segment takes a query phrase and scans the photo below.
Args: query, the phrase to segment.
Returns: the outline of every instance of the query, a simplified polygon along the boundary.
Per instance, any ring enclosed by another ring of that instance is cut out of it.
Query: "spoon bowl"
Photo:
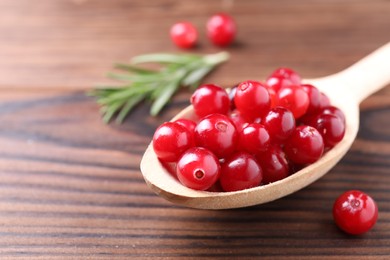
[[[350,67],[338,73],[323,78],[303,80],[304,82],[312,84],[329,97],[332,103],[344,112],[346,119],[346,131],[343,140],[321,157],[318,161],[279,181],[264,185],[244,190],[232,192],[214,192],[193,190],[182,185],[174,175],[168,169],[170,165],[163,165],[159,160],[153,150],[152,143],[147,148],[141,162],[141,171],[146,182],[151,189],[160,196],[174,203],[190,207],[204,209],[224,209],[245,207],[269,202],[291,194],[307,186],[323,176],[344,156],[351,146],[357,134],[359,126],[359,103],[373,93],[390,83],[390,42],[382,47]],[[198,120],[192,106],[188,106],[173,118],[172,121],[182,118]]]

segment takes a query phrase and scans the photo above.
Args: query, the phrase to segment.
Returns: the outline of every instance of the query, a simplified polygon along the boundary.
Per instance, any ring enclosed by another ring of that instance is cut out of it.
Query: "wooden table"
[[[228,11],[235,17],[239,30],[237,43],[227,49],[232,58],[206,80],[228,87],[237,82],[248,79],[262,79],[276,67],[285,66],[294,68],[306,78],[323,76],[339,71],[390,40],[390,2],[385,0],[333,1],[286,0],[240,1],[184,1],[162,0],[157,1],[93,0],[0,0],[0,258],[85,259],[108,259],[137,257],[174,259],[209,257],[240,259],[257,257],[276,258],[318,259],[385,258],[390,256],[390,207],[389,203],[390,131],[390,87],[386,88],[364,101],[361,107],[361,127],[357,140],[343,160],[322,179],[295,194],[268,204],[241,209],[216,211],[197,210],[176,206],[155,195],[144,182],[139,169],[140,159],[156,127],[188,104],[189,92],[181,92],[157,119],[148,116],[148,105],[140,106],[122,125],[102,124],[96,103],[84,91],[107,81],[104,76],[114,62],[125,61],[135,55],[153,52],[178,52],[168,37],[169,28],[176,21],[189,20],[199,27],[201,43],[194,53],[212,53],[221,50],[207,42],[204,29],[207,18],[215,12]],[[372,231],[360,237],[350,237],[339,231],[332,220],[331,209],[336,196],[349,189],[361,189],[376,199],[380,210],[379,221]]]

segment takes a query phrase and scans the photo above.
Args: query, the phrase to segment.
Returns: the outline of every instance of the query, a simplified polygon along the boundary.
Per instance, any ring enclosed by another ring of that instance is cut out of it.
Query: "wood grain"
[[[230,61],[207,79],[226,86],[248,78],[261,79],[278,65],[295,67],[304,77],[315,77],[330,74],[347,66],[388,41],[390,1],[369,1],[216,1],[116,1],[22,0],[1,0],[0,6],[0,258],[73,259],[125,259],[137,257],[143,259],[197,259],[201,258],[250,259],[257,257],[268,259],[387,259],[390,255],[390,202],[389,198],[390,136],[390,86],[363,101],[359,137],[344,159],[325,177],[295,194],[268,204],[243,209],[218,211],[197,210],[176,206],[155,195],[143,181],[139,168],[140,159],[157,125],[170,118],[188,103],[189,93],[181,92],[159,118],[148,117],[148,105],[139,106],[122,125],[104,125],[100,119],[97,106],[92,98],[86,97],[83,90],[105,80],[104,75],[113,62],[124,60],[136,54],[158,51],[177,51],[168,39],[167,30],[174,21],[187,19],[202,27],[210,14],[222,10],[229,10],[236,19],[240,29],[237,44],[228,49],[233,56]],[[360,189],[375,197],[380,210],[379,221],[372,231],[360,237],[350,237],[339,231],[333,223],[331,212],[333,202],[338,195],[349,189]],[[200,46],[194,51],[201,53],[215,52],[220,49],[212,47],[202,34]]]

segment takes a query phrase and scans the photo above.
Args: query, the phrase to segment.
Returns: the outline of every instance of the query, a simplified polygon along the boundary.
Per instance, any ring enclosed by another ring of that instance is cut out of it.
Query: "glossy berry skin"
[[[287,139],[291,135],[295,128],[295,120],[294,116],[291,111],[283,107],[275,107],[270,110],[265,116],[262,121],[262,123],[268,131],[271,137],[272,142],[277,143],[281,143]]]
[[[304,115],[306,112],[309,106],[309,97],[305,90],[300,86],[298,85],[292,85],[290,86],[281,88],[277,94],[277,103],[276,101],[277,106],[281,106],[286,108],[290,110],[293,114],[296,119]]]
[[[178,22],[171,27],[170,32],[171,39],[174,43],[177,46],[181,48],[191,48],[195,46],[197,41],[198,35],[196,28],[190,23],[188,22]]]
[[[298,73],[297,73],[293,70],[289,68],[279,68],[272,72],[271,77],[278,77],[290,80],[292,83],[297,84],[299,85],[301,82],[301,78]]]
[[[194,146],[193,136],[189,130],[182,126],[176,123],[171,122],[167,122],[161,125],[155,132],[153,138],[153,148],[157,156],[161,161],[168,162],[173,162],[177,161],[180,156],[188,149]]]
[[[235,37],[236,33],[236,24],[232,17],[227,14],[220,13],[214,15],[208,20],[207,25],[207,35],[210,40],[214,45],[222,47],[230,45],[233,41]]]
[[[364,233],[370,230],[375,224],[377,220],[378,216],[378,209],[376,204],[374,200],[368,195],[360,191],[356,190],[352,190],[344,193],[337,198],[333,206],[333,217],[335,222],[340,229],[349,234],[355,235],[359,235]]]
[[[193,121],[188,119],[177,119],[179,120],[175,120],[174,123],[176,123],[186,128],[189,132],[193,134],[196,126],[197,125],[196,122]]]
[[[321,92],[321,105],[322,109],[324,107],[330,106],[331,104],[329,97],[325,94],[326,93]]]
[[[191,102],[194,108],[195,113],[201,118],[214,113],[227,114],[230,108],[230,100],[228,95],[226,91],[222,88],[216,85],[212,84],[206,84],[199,87],[193,94],[191,98]]]
[[[289,175],[289,165],[285,154],[279,145],[275,145],[271,147],[266,151],[257,155],[256,154],[256,158],[261,167],[263,171],[263,179],[262,184],[266,184],[274,182],[281,180],[285,178]]]
[[[345,116],[343,112],[338,108],[334,106],[329,106],[322,108],[322,110],[318,113],[323,114],[329,114],[334,115],[340,118],[345,125]]]
[[[197,190],[205,190],[209,188],[218,180],[220,173],[220,165],[217,157],[213,153],[206,149],[201,147],[193,147],[188,150],[182,155],[177,164],[176,169],[177,176],[180,182],[184,185],[190,188]]]
[[[285,78],[281,76],[270,76],[266,81],[266,85],[275,92],[275,95],[281,88],[286,87],[293,85],[296,85],[289,79]]]
[[[258,186],[262,180],[262,170],[255,158],[251,155],[247,153],[242,152],[238,152],[226,159],[221,168],[220,183],[224,191],[235,191],[242,190]]]
[[[321,108],[321,93],[317,88],[312,85],[308,84],[303,84],[302,87],[307,93],[309,98],[309,105],[306,113],[309,114],[313,114],[318,113]]]
[[[233,122],[225,115],[219,114],[213,114],[208,116],[207,116],[200,121],[196,127],[194,136],[195,138],[195,142],[197,145],[208,149],[215,154],[218,158],[224,158],[231,154],[235,151],[238,139],[238,133]]]
[[[265,85],[259,82],[255,81],[244,81],[238,85],[234,99],[235,104],[237,109],[242,115],[245,118],[249,121],[252,121],[257,118],[262,116],[267,113],[270,108],[271,102],[269,94],[267,89]]]
[[[343,139],[345,132],[345,124],[340,118],[335,115],[329,114],[319,114],[311,120],[311,124],[310,125],[317,129],[322,136],[324,141],[325,148],[332,148]]]
[[[294,131],[290,137],[285,143],[284,150],[289,160],[297,164],[304,164],[302,165],[313,163],[319,159],[322,155],[324,150],[324,142],[322,137],[320,133],[314,128],[310,126],[298,126]]]
[[[233,122],[235,126],[237,131],[240,132],[243,128],[249,124],[241,115],[237,110],[233,110],[229,115],[229,119]]]
[[[270,136],[266,128],[262,124],[258,123],[251,123],[242,129],[239,134],[238,149],[242,151],[245,151],[252,154],[256,154],[261,152],[265,152],[269,147],[271,142],[270,140]]]

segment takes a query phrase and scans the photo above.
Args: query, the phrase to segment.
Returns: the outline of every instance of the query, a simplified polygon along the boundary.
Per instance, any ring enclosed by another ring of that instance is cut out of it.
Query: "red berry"
[[[283,179],[287,177],[289,173],[289,165],[284,152],[280,147],[275,145],[270,148],[266,152],[256,155],[257,160],[261,167],[263,171],[263,183],[265,184],[275,182]]]
[[[180,182],[184,185],[190,188],[198,190],[205,190],[211,187],[217,180],[220,174],[220,165],[217,157],[213,153],[208,150],[204,148],[198,147],[193,147],[188,150],[182,155],[177,164],[176,170],[177,176]]]
[[[331,104],[329,97],[325,94],[326,93],[321,92],[321,105],[322,109],[324,107],[330,106]]]
[[[238,146],[240,150],[248,152],[254,154],[266,151],[270,145],[270,136],[268,132],[265,127],[261,124],[257,123],[251,123],[242,129],[239,134],[239,139]]]
[[[221,168],[220,183],[224,191],[235,191],[242,190],[258,186],[261,182],[262,178],[262,170],[255,158],[251,155],[243,152],[239,152],[231,156],[223,163]]]
[[[300,84],[301,82],[301,77],[293,70],[289,68],[277,68],[271,75],[271,77],[278,77],[290,80],[292,83],[296,84]]]
[[[196,126],[197,125],[194,121],[187,119],[179,119],[173,122],[176,123],[184,127],[188,130],[193,134]]]
[[[255,81],[244,81],[238,85],[234,99],[235,104],[238,110],[247,120],[252,121],[257,118],[262,116],[267,113],[270,108],[270,98],[269,94],[265,85],[259,82]]]
[[[184,127],[176,123],[171,122],[167,122],[161,125],[155,132],[153,138],[153,147],[156,154],[159,159],[165,162],[173,162],[177,161],[180,156],[188,149],[194,145],[193,140],[193,135]]]
[[[317,129],[320,133],[322,136],[324,141],[325,147],[330,148],[334,146],[342,140],[344,136],[345,132],[345,125],[340,118],[335,115],[329,114],[319,114],[311,120],[311,124],[310,125]]]
[[[338,108],[333,106],[328,106],[321,109],[320,114],[329,114],[334,115],[338,117],[342,120],[343,123],[345,123],[345,116],[343,112]]]
[[[272,108],[276,106],[276,101],[277,97],[276,93],[278,93],[274,90],[275,89],[271,87],[267,87],[268,92],[270,97],[270,107]]]
[[[291,111],[285,108],[281,107],[276,107],[271,109],[263,119],[262,123],[266,128],[271,137],[271,141],[278,143],[282,142],[288,138],[291,135],[295,128],[295,120],[294,116]]]
[[[312,85],[308,84],[304,84],[300,86],[304,87],[303,88],[307,93],[309,97],[309,106],[307,110],[307,114],[313,114],[318,112],[321,108],[321,93],[317,88]]]
[[[199,87],[194,93],[191,98],[191,102],[194,108],[196,114],[201,118],[214,113],[227,114],[229,110],[230,106],[230,100],[228,95],[226,91],[222,88],[216,85],[212,84],[206,84]]]
[[[236,26],[235,22],[232,17],[226,14],[221,14],[214,15],[208,20],[207,25],[207,34],[212,43],[218,46],[223,47],[228,45],[232,43],[235,37],[236,33]]]
[[[293,85],[281,88],[277,94],[277,106],[281,106],[286,108],[290,110],[294,115],[296,119],[304,115],[306,112],[309,106],[309,97],[305,90],[300,86],[296,85]]]
[[[236,128],[236,129],[239,133],[243,128],[249,124],[241,115],[237,110],[235,110],[230,113],[229,117],[234,124]]]
[[[220,158],[223,158],[230,155],[235,151],[238,137],[238,134],[235,127],[233,122],[225,115],[219,114],[213,114],[208,116],[207,116],[200,121],[195,129],[195,141],[197,145],[208,149]]]
[[[360,191],[356,190],[352,190],[344,193],[338,197],[334,204],[333,209],[333,216],[334,220],[338,227],[347,233],[354,235],[359,235],[364,233],[370,230],[375,224],[377,220],[378,216],[378,209],[376,204],[374,200],[368,195]]]
[[[293,85],[296,85],[289,79],[285,78],[281,76],[270,76],[266,81],[266,85],[276,93],[281,89],[281,88],[286,87]]]
[[[198,34],[196,29],[191,23],[187,22],[178,22],[171,27],[170,34],[171,38],[175,45],[176,45],[181,48],[190,48],[195,46],[197,40]]]
[[[322,155],[324,150],[324,144],[323,139],[320,133],[314,128],[310,126],[298,126],[294,131],[290,137],[285,144],[284,150],[289,160],[295,163],[300,164],[308,164],[313,163],[319,159]]]

